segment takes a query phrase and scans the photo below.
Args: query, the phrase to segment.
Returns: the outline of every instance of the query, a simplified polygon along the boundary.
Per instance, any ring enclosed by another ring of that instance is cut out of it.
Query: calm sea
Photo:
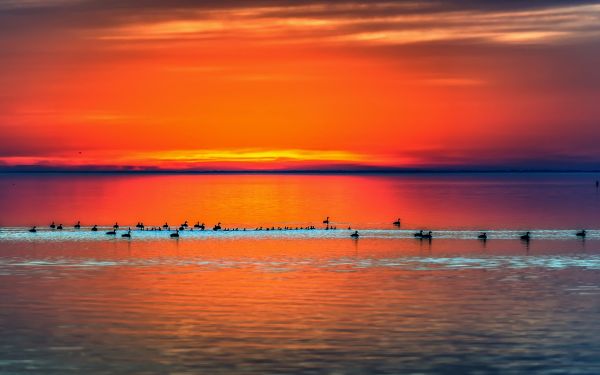
[[[0,174],[0,373],[111,374],[118,373],[171,374],[292,373],[315,374],[536,374],[600,374],[600,197],[593,174],[349,175],[40,175]],[[185,231],[177,241],[163,231],[133,232],[131,240],[88,230],[90,225],[132,227],[141,220],[147,225],[179,224],[187,220],[191,224],[198,221],[241,230],[225,232]],[[318,226],[327,215],[337,230],[253,231],[258,226]],[[415,239],[411,234],[417,229],[433,230],[433,241]],[[62,233],[46,228],[51,221],[66,225]],[[346,227],[358,228],[362,238],[353,241]],[[518,239],[523,230],[532,230],[531,242]],[[585,240],[574,235],[578,229],[589,229]],[[490,234],[486,242],[476,239],[482,229]],[[26,231],[32,224],[41,228],[36,234]],[[400,229],[391,225],[398,217],[403,221]],[[78,231],[71,227],[79,220],[84,227]]]

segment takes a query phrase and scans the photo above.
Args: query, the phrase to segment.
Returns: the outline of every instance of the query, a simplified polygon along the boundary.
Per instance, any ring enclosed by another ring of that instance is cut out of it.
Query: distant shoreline
[[[449,170],[441,169],[376,169],[354,170],[209,170],[205,171],[189,170],[28,170],[0,169],[0,174],[126,174],[149,175],[395,175],[442,174],[523,174],[528,173],[535,174],[552,173],[569,174],[582,173],[589,174],[600,173],[600,169],[596,170],[557,170],[549,169],[545,170],[535,169],[453,169]]]

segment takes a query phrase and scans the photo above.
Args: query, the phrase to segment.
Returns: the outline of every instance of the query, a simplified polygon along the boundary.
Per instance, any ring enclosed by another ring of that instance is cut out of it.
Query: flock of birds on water
[[[171,238],[179,238],[179,232],[187,230],[193,231],[195,229],[201,231],[207,230],[205,223],[198,222],[191,227],[187,220],[173,231],[167,222],[161,226],[146,227],[142,222],[138,222],[135,227],[139,230],[144,231],[169,231]],[[313,225],[304,227],[291,227],[287,226],[281,227],[256,227],[254,231],[277,231],[300,230],[316,230],[317,228]],[[421,240],[427,240],[431,241],[433,238],[433,231],[428,231],[420,230],[414,234],[414,237]],[[225,228],[221,226],[221,221],[213,226],[212,231],[240,231],[240,228]],[[106,231],[105,234],[111,236],[116,236],[120,227],[117,222],[112,226],[112,230]],[[326,225],[324,230],[337,230],[336,226],[330,224],[330,218],[326,217],[322,223]],[[524,234],[520,235],[520,239],[527,242],[531,240],[531,232],[527,230]],[[52,230],[64,230],[63,224],[56,225],[54,221],[48,226]],[[575,237],[585,238],[587,234],[587,230],[580,230],[575,233]],[[124,238],[131,238],[133,234],[129,226],[127,231],[120,236]],[[487,241],[488,237],[486,232],[482,232],[476,237],[482,241]],[[359,239],[360,233],[356,230],[349,236],[354,239]],[[401,220],[399,217],[396,221],[392,222],[393,227],[401,227]],[[80,220],[72,227],[78,231],[82,228]],[[32,233],[37,233],[37,225],[28,230]],[[96,232],[100,229],[95,224],[90,230]],[[242,228],[241,231],[246,231],[246,228]],[[351,227],[346,228],[351,231]]]

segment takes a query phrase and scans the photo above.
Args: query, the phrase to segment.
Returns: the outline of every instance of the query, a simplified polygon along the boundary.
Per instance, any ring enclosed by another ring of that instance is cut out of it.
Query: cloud
[[[597,38],[600,34],[600,5],[590,4],[551,7],[542,9],[508,10],[493,11],[476,9],[464,10],[435,9],[428,3],[375,3],[365,4],[347,3],[328,5],[313,5],[223,9],[207,11],[203,10],[192,10],[184,15],[173,14],[173,18],[165,20],[141,20],[98,31],[98,38],[105,40],[210,40],[223,37],[244,41],[275,43],[353,43],[378,45],[422,43],[440,41],[475,41],[491,43],[547,43],[572,39]]]
[[[355,43],[375,45],[390,44],[425,43],[436,41],[476,41],[490,43],[549,43],[577,39],[596,38],[600,37],[600,4],[584,2],[525,2],[503,1],[486,2],[466,1],[374,1],[370,2],[352,1],[247,1],[241,2],[225,1],[96,1],[58,0],[50,1],[5,1],[0,1],[0,23],[8,28],[42,32],[79,30],[80,35],[106,41],[157,41],[173,39],[198,41],[225,37],[243,41],[278,43]]]

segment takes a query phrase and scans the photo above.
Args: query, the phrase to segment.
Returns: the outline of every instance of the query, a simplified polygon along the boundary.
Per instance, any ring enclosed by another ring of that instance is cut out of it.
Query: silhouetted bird
[[[426,239],[432,239],[432,232],[430,231],[426,234],[422,234],[421,238]]]
[[[327,218],[324,220],[323,219],[323,224],[327,224],[327,226],[330,222],[329,217],[325,217]]]
[[[359,234],[358,231],[356,231],[350,235],[352,238],[359,238]]]
[[[113,224],[113,229],[119,229],[119,226],[117,222],[115,222],[114,226]]]
[[[54,220],[50,225],[49,227],[52,229],[55,229],[56,227],[55,222],[54,224]]]
[[[395,220],[393,223],[394,226],[400,226],[401,222],[400,218],[398,218],[396,222]]]
[[[36,233],[37,232],[36,227],[37,226],[33,226],[30,230],[29,228],[29,232],[34,233]]]
[[[91,231],[97,231],[98,230],[97,225],[94,225],[91,229]]]
[[[170,236],[172,238],[178,238],[180,237],[179,233],[179,229],[178,231],[177,229],[175,233],[171,233]]]
[[[578,232],[577,231],[576,236],[584,238],[584,236],[585,238],[587,233],[586,230],[582,230]]]
[[[520,239],[525,241],[529,241],[531,237],[530,233],[528,230],[526,233],[520,236]]]
[[[116,235],[117,231],[116,229],[111,230],[113,231],[108,231],[104,233],[107,235]]]
[[[423,231],[423,230],[418,231],[420,232],[414,233],[414,237],[421,238],[422,238],[424,234]]]
[[[222,229],[221,224],[220,222],[213,227],[213,231],[217,231]]]
[[[59,224],[56,229],[58,230],[62,230],[63,229],[63,225],[61,224]]]
[[[487,233],[483,232],[485,233],[480,233],[482,234],[478,235],[478,239],[485,240],[487,240]]]
[[[121,237],[126,238],[131,238],[131,230],[132,229],[128,228],[128,232],[121,235]]]
[[[74,225],[75,230],[76,229],[80,229],[81,228],[80,221],[78,221],[77,224]]]
[[[165,229],[169,228],[169,226],[167,222],[165,222],[165,224],[161,227]]]

